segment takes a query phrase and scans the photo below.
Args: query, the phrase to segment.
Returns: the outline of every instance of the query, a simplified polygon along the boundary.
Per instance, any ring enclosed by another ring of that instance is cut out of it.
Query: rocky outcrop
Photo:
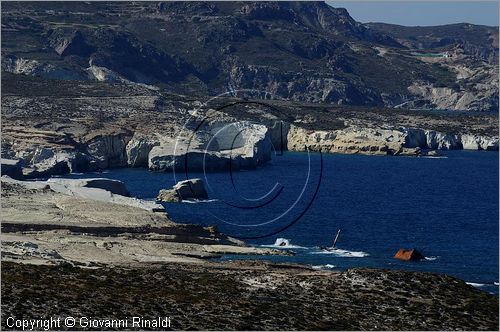
[[[463,56],[455,54],[451,59],[442,63],[442,65],[456,76],[456,83],[452,86],[442,86],[438,84],[431,84],[430,82],[416,81],[408,87],[408,91],[413,95],[409,97],[409,101],[403,104],[398,107],[450,110],[487,111],[497,112],[499,105],[498,67],[490,65],[482,64],[479,66],[472,66],[466,61],[462,61]],[[424,61],[437,65],[436,59],[431,58]]]
[[[27,147],[27,148],[14,152],[15,157],[22,161],[22,169],[23,177],[28,178],[45,178],[54,175],[66,174],[72,172],[78,172],[93,171],[98,169],[96,164],[93,160],[92,157],[85,153],[73,150],[62,150],[58,147]]]
[[[132,134],[127,131],[116,133],[106,135],[99,135],[90,139],[86,144],[87,154],[92,158],[91,162],[92,168],[96,167],[102,169],[113,167],[127,166],[126,148],[127,144],[131,138]]]
[[[385,129],[350,127],[345,129],[332,131],[323,131],[307,130],[303,128],[292,125],[288,134],[288,149],[292,151],[304,151],[308,149],[315,151],[319,151],[331,153],[363,154],[378,155],[396,155],[400,154],[411,155],[417,155],[419,152],[415,149],[405,149],[404,143],[405,141],[404,135],[401,131]]]
[[[71,55],[88,56],[93,50],[93,48],[87,44],[85,38],[81,32],[82,31],[76,31],[70,34],[65,34],[63,29],[57,29],[53,30],[49,40],[49,44],[53,47],[56,53],[63,57]]]
[[[271,159],[272,146],[269,133],[266,126],[245,121],[227,123],[213,123],[208,126],[205,133],[193,133],[191,139],[170,139],[157,146],[153,147],[149,153],[148,162],[149,169],[159,171],[184,170],[206,170],[211,171],[233,169],[251,169],[263,164]]]
[[[160,144],[158,139],[148,136],[136,133],[128,143],[125,150],[126,155],[127,159],[127,165],[131,167],[148,167],[148,162],[149,154],[154,147]]]
[[[34,59],[20,58],[13,55],[10,55],[2,58],[2,70],[10,73],[35,76],[42,76],[50,79],[71,80],[81,80],[88,79],[88,75],[83,71],[73,68],[70,69],[58,67],[52,64],[45,63]]]
[[[26,189],[33,190],[49,190],[58,193],[74,197],[90,200],[127,206],[155,212],[165,212],[164,206],[152,202],[130,197],[127,189],[121,181],[103,178],[77,179],[51,178],[46,181],[20,181],[12,179],[8,177],[2,177],[2,183],[9,183],[15,185],[21,186]]]
[[[402,130],[405,136],[404,147],[419,147],[425,149],[430,149],[451,150],[455,149],[476,150],[490,150],[494,151],[498,150],[499,141],[498,137],[490,137],[478,135],[466,134],[446,134],[433,130],[429,130],[413,128],[403,128]]]
[[[282,150],[287,150],[288,142],[288,133],[290,129],[290,123],[282,121],[277,121],[268,126],[268,129],[272,145],[275,151],[278,153]]]
[[[407,128],[403,128],[402,130],[404,137],[404,147],[418,147],[426,149],[440,149],[445,150],[462,149],[462,144],[460,135],[454,134],[446,134],[436,131],[432,130],[428,130]]]
[[[309,150],[333,153],[382,155],[396,155],[417,156],[421,154],[421,149],[436,150],[454,150],[458,149],[481,150],[498,150],[499,138],[467,134],[446,134],[438,131],[412,128],[389,129],[375,128],[363,128],[352,126],[345,129],[328,131],[322,130],[308,130],[292,124],[287,137],[289,151],[305,151]]]
[[[429,157],[440,157],[442,156],[441,153],[436,150],[429,150],[431,151],[427,151],[424,155],[424,156]]]
[[[463,149],[466,150],[485,150],[498,151],[499,147],[499,139],[492,137],[485,137],[477,135],[464,134],[460,136]]]
[[[23,168],[23,176],[27,178],[49,177],[53,175],[70,173],[72,168],[72,161],[75,160],[75,153],[62,151],[54,151],[48,148],[36,148],[31,156],[28,151],[26,162],[27,167]]]
[[[178,182],[178,183],[168,190],[162,189],[157,196],[157,200],[167,202],[179,202],[183,200],[190,199],[208,199],[208,194],[205,187],[204,183],[200,178],[195,178]]]

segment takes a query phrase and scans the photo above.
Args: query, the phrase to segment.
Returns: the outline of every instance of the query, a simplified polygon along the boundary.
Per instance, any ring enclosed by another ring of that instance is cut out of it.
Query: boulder
[[[395,254],[394,258],[404,261],[416,261],[425,259],[425,258],[418,250],[414,249],[399,249],[397,253]]]
[[[158,194],[157,199],[158,201],[167,202],[179,202],[182,200],[181,199],[177,193],[173,190],[161,189]]]
[[[431,157],[437,157],[442,156],[442,154],[436,150],[430,150],[432,151],[428,151],[425,155]]]
[[[204,182],[198,178],[186,180],[179,182],[169,190],[161,189],[156,199],[160,201],[171,202],[178,202],[187,199],[208,199],[208,194],[205,188]]]
[[[107,179],[103,178],[96,178],[94,179],[88,179],[84,180],[83,187],[92,188],[96,188],[103,189],[110,192],[114,194],[125,196],[131,196],[127,189],[124,183],[118,180]]]
[[[419,147],[411,148],[407,148],[403,147],[393,155],[404,156],[420,156],[422,151],[421,150]]]

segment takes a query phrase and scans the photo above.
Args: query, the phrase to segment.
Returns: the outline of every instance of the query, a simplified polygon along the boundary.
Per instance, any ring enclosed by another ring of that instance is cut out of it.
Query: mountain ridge
[[[215,95],[234,90],[251,89],[262,91],[262,96],[270,95],[289,100],[347,105],[494,111],[498,109],[498,60],[498,35],[485,28],[475,28],[477,33],[465,35],[463,44],[452,38],[436,47],[428,36],[418,30],[415,42],[404,32],[391,27],[356,22],[345,9],[332,7],[323,2],[201,2],[69,3],[14,3],[4,4],[2,14],[2,71],[59,79],[111,81],[146,84],[176,93],[204,95]],[[451,58],[426,59],[411,53],[413,48],[431,52],[450,52]],[[494,40],[489,45],[483,41],[489,33]],[[472,41],[470,36],[482,35]]]

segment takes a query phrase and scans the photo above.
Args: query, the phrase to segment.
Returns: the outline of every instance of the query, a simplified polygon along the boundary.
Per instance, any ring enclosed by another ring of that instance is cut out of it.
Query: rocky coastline
[[[37,178],[79,172],[99,171],[116,167],[144,167],[154,171],[208,170],[249,169],[262,165],[272,158],[273,141],[285,141],[284,151],[320,151],[326,153],[358,154],[371,155],[418,156],[422,150],[449,150],[498,151],[499,137],[465,133],[444,133],[439,131],[416,128],[365,128],[354,126],[339,130],[322,130],[306,129],[297,125],[285,123],[282,137],[273,135],[272,130],[264,125],[244,122],[243,126],[251,126],[252,130],[241,146],[230,149],[207,150],[202,148],[191,149],[187,147],[179,148],[175,139],[163,145],[152,136],[112,134],[95,137],[78,147],[86,152],[60,147],[40,147],[39,144],[16,151],[17,147],[13,143],[13,150],[4,151],[4,174],[24,178]],[[242,125],[241,122],[230,122],[226,125]],[[279,121],[272,126],[282,125]]]
[[[2,328],[6,327],[5,317],[37,316],[89,316],[110,319],[138,316],[149,318],[169,315],[175,329],[281,330],[288,329],[343,330],[347,329],[376,330],[394,329],[398,330],[453,329],[498,330],[498,298],[451,277],[428,273],[364,269],[350,269],[345,272],[316,270],[310,267],[248,260],[219,262],[212,260],[226,254],[249,255],[290,255],[290,251],[249,247],[245,243],[222,234],[214,227],[178,224],[170,220],[164,210],[154,203],[128,197],[128,191],[122,182],[101,178],[79,180],[54,178],[44,181],[16,180],[4,176],[1,183],[2,199]]]
[[[457,115],[444,112],[436,114],[416,111],[324,105],[282,101],[271,101],[221,97],[206,103],[203,98],[196,99],[154,91],[134,85],[82,83],[79,87],[67,84],[64,91],[50,99],[22,89],[11,90],[8,85],[2,99],[2,173],[19,178],[40,178],[76,172],[100,171],[117,167],[143,167],[154,171],[205,170],[209,171],[251,169],[264,164],[272,158],[274,152],[311,150],[332,153],[417,156],[424,150],[449,150],[456,149],[498,151],[498,114],[468,114]],[[38,79],[16,77],[16,83],[32,91]],[[79,89],[92,90],[87,97],[73,97],[82,93]],[[45,81],[49,89],[56,81]]]
[[[100,173],[111,168],[142,168],[157,172],[208,171],[236,171],[265,167],[277,152],[294,151],[405,157],[439,156],[441,150],[498,151],[498,28],[463,23],[436,27],[410,27],[356,22],[346,10],[321,2],[8,2],[2,3],[1,190],[2,221],[1,226],[1,330],[9,329],[7,317],[88,317],[108,319],[171,317],[172,329],[191,330],[499,330],[499,298],[446,275],[404,271],[355,268],[344,271],[321,270],[308,266],[249,260],[226,261],[224,255],[272,256],[293,255],[293,251],[253,247],[218,231],[217,227],[175,223],[159,201],[170,202],[209,197],[200,180],[191,179],[160,191],[156,202],[131,197],[124,183],[101,177]],[[65,179],[57,176],[79,172],[100,174],[91,179]],[[74,326],[68,329],[96,329],[100,326]]]
[[[351,268],[344,272],[316,270],[307,266],[247,260],[218,262],[212,260],[225,254],[274,255],[290,254],[281,250],[249,247],[242,242],[219,233],[215,228],[177,224],[168,219],[164,212],[152,212],[147,204],[140,206],[127,200],[121,184],[107,179],[30,181],[20,181],[2,177],[2,330],[7,328],[6,317],[87,317],[111,319],[139,316],[149,319],[169,316],[174,329],[204,330],[209,329],[232,330],[288,330],[303,329],[326,330],[402,330],[451,329],[498,330],[498,298],[475,288],[456,278],[428,273]]]

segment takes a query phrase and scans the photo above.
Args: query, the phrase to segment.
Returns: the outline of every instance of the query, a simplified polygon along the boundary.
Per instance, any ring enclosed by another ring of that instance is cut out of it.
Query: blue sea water
[[[494,152],[447,151],[444,158],[378,157],[371,156],[294,153],[289,152],[281,156],[275,156],[269,164],[252,171],[208,173],[189,173],[188,178],[201,177],[208,183],[210,200],[199,202],[165,203],[168,214],[174,221],[207,225],[217,225],[220,231],[233,236],[246,238],[246,242],[260,246],[272,246],[278,237],[288,239],[290,243],[286,249],[294,251],[296,256],[250,257],[227,256],[223,259],[269,259],[274,261],[303,263],[319,268],[345,269],[352,267],[366,267],[415,270],[450,274],[471,283],[486,291],[498,294],[499,232],[499,154]],[[161,188],[170,188],[175,182],[186,178],[186,173],[156,173],[141,169],[115,169],[99,175],[124,181],[133,196],[149,199],[153,199]],[[428,259],[418,262],[401,262],[392,258],[399,248],[417,248]],[[337,246],[339,250],[332,252],[324,252],[319,247],[330,246],[338,229],[342,229]],[[95,174],[72,175],[72,177],[95,177]]]

